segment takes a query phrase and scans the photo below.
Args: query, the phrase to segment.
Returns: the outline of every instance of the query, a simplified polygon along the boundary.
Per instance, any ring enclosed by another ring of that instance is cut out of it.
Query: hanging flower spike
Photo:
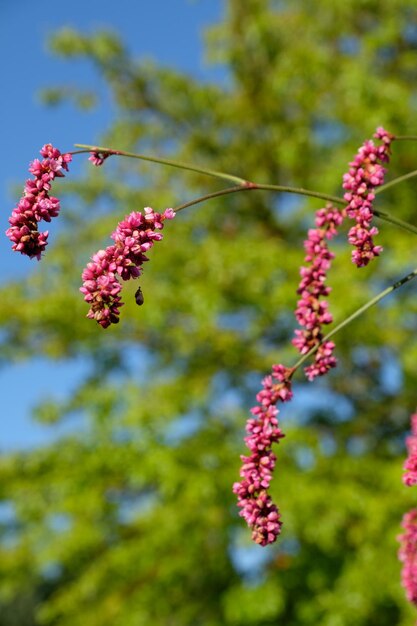
[[[143,212],[133,212],[120,222],[111,236],[115,243],[100,251],[95,254],[82,273],[83,285],[80,290],[84,295],[84,300],[91,306],[86,317],[96,320],[98,324],[105,328],[119,321],[120,309],[123,303],[119,294],[122,288],[117,276],[126,281],[141,276],[143,263],[149,260],[145,253],[153,246],[154,242],[162,239],[163,235],[159,231],[163,229],[164,219],[173,219],[175,215],[174,209],[166,209],[163,214],[155,213],[151,207],[146,207]]]
[[[380,163],[389,163],[390,147],[395,136],[378,126],[374,138],[382,141],[382,145],[376,146],[372,140],[364,142],[353,161],[349,164],[350,168],[348,173],[343,176],[343,187],[346,191],[344,198],[348,203],[346,209],[347,216],[356,221],[355,225],[351,228],[348,234],[348,241],[356,248],[352,253],[352,261],[359,267],[365,266],[382,251],[382,247],[374,244],[373,237],[378,234],[378,229],[374,226],[370,227],[373,216],[372,203],[375,197],[374,190],[384,183],[385,168]]]
[[[402,525],[405,532],[397,538],[400,543],[400,548],[398,554],[398,558],[403,564],[401,575],[402,585],[406,592],[406,598],[417,607],[417,509],[413,509],[403,516]],[[411,435],[406,438],[406,444],[408,455],[404,467],[405,473],[402,480],[406,486],[413,486],[417,484],[417,412],[412,414],[410,419],[411,427]]]
[[[68,164],[73,159],[70,153],[63,154],[50,144],[45,144],[40,152],[43,160],[36,159],[29,165],[29,172],[35,177],[26,181],[23,196],[13,211],[9,220],[10,227],[5,233],[12,243],[12,249],[31,258],[35,257],[39,260],[47,245],[48,231],[39,232],[38,223],[42,221],[50,222],[52,218],[58,215],[60,208],[60,204],[58,199],[49,195],[52,181],[57,177],[64,177],[63,169],[68,171]]]
[[[328,309],[328,302],[321,300],[329,295],[331,288],[325,285],[327,274],[335,254],[329,251],[327,241],[332,239],[337,233],[337,228],[342,222],[345,216],[345,212],[336,208],[331,204],[327,204],[327,206],[317,211],[315,220],[316,228],[308,230],[308,237],[304,244],[306,252],[305,261],[308,265],[300,268],[301,279],[297,292],[301,297],[297,304],[295,315],[299,324],[303,329],[295,329],[295,338],[291,341],[301,354],[306,354],[313,348],[320,344],[323,338],[322,326],[329,324],[334,320]],[[325,374],[336,365],[336,360],[333,354],[335,344],[329,340],[320,345],[314,356],[314,363],[304,369],[309,380]]]
[[[406,438],[406,446],[408,454],[407,459],[404,464],[405,473],[403,476],[403,483],[407,486],[413,486],[417,484],[417,413],[414,413],[411,417],[411,435]]]
[[[250,456],[241,455],[242,465],[240,473],[242,480],[233,484],[233,491],[238,497],[238,505],[241,509],[240,514],[252,530],[252,539],[257,543],[263,546],[275,542],[281,531],[282,522],[279,511],[269,495],[268,490],[277,458],[271,449],[273,443],[279,442],[284,436],[279,426],[277,416],[279,412],[275,405],[279,401],[286,402],[292,398],[291,384],[290,380],[293,370],[282,365],[273,365],[272,374],[263,380],[263,388],[258,394],[256,398],[259,404],[250,410],[254,417],[247,420],[245,442],[250,452]]]
[[[400,543],[400,548],[398,554],[398,558],[403,564],[401,575],[402,585],[406,592],[407,599],[417,607],[417,509],[413,509],[404,515],[401,526],[406,531],[397,538]]]

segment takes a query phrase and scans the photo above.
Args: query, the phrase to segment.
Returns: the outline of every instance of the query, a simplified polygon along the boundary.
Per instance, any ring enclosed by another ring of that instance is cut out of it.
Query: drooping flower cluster
[[[417,413],[414,413],[411,417],[411,435],[406,438],[406,444],[408,455],[404,465],[405,474],[403,476],[403,483],[408,486],[412,486],[417,484]]]
[[[408,600],[417,606],[417,509],[412,509],[403,516],[402,527],[405,532],[398,537],[400,544],[398,556],[403,565],[401,574],[402,584],[406,592],[406,596]]]
[[[26,181],[23,195],[9,218],[10,227],[5,233],[13,244],[12,249],[32,258],[36,257],[39,261],[47,245],[48,231],[39,232],[38,225],[42,220],[49,222],[58,215],[60,208],[59,199],[49,195],[52,182],[56,177],[64,177],[63,169],[68,171],[68,164],[73,159],[70,153],[63,154],[50,144],[46,144],[40,151],[43,160],[36,159],[30,164],[29,171],[35,177]]]
[[[256,396],[258,405],[252,408],[251,412],[254,417],[247,420],[245,442],[250,452],[249,456],[240,456],[243,464],[240,471],[241,481],[234,484],[233,491],[238,497],[238,505],[241,509],[240,514],[252,530],[252,539],[257,543],[263,546],[274,542],[280,533],[282,524],[279,511],[269,495],[268,490],[277,458],[271,449],[273,443],[279,442],[284,435],[279,426],[277,416],[279,412],[276,406],[278,401],[286,402],[292,398],[291,384],[290,380],[293,370],[282,365],[273,365],[272,373],[263,380],[263,388]]]
[[[384,183],[385,168],[380,163],[389,163],[390,146],[394,136],[379,126],[373,137],[381,141],[382,145],[375,145],[372,140],[365,141],[359,150],[354,160],[349,164],[350,168],[343,178],[343,187],[346,191],[344,198],[348,203],[346,210],[348,217],[354,219],[356,223],[350,230],[348,234],[348,241],[356,248],[352,253],[352,261],[359,267],[365,266],[382,251],[382,247],[374,244],[373,237],[378,234],[378,229],[371,225],[373,214],[372,204],[375,197],[374,190]]]
[[[163,238],[163,234],[157,231],[162,231],[164,219],[173,219],[176,213],[171,209],[166,209],[163,214],[155,212],[150,207],[146,207],[143,212],[133,212],[120,222],[111,236],[115,243],[104,250],[97,251],[82,273],[83,285],[80,290],[84,295],[84,300],[89,303],[90,307],[87,317],[94,319],[104,328],[119,321],[120,308],[123,304],[119,295],[122,288],[117,276],[126,281],[139,276],[142,272],[142,264],[150,259],[145,255],[155,243]],[[137,296],[136,301],[140,304],[144,299]]]
[[[373,237],[379,231],[371,226],[374,189],[383,184],[385,171],[382,164],[389,162],[390,146],[394,136],[379,127],[373,137],[382,143],[376,147],[373,141],[366,141],[359,151],[343,180],[343,186],[346,191],[344,198],[348,203],[345,209],[340,210],[329,204],[316,213],[315,228],[309,230],[307,239],[304,244],[306,252],[305,265],[300,269],[301,279],[297,292],[300,296],[295,313],[296,318],[301,328],[296,329],[293,343],[303,356],[315,347],[314,362],[304,370],[309,380],[325,374],[337,364],[333,354],[335,343],[324,339],[323,327],[334,321],[328,309],[327,297],[332,289],[325,283],[334,255],[329,249],[328,242],[333,238],[346,215],[355,220],[356,224],[349,230],[348,241],[357,248],[352,254],[353,261],[360,267],[365,265],[382,250],[373,244]],[[241,482],[235,484],[233,488],[238,497],[238,506],[242,509],[240,514],[252,529],[252,538],[262,546],[275,541],[281,530],[280,514],[267,493],[276,459],[271,450],[272,444],[283,436],[277,421],[276,396],[269,396],[273,387],[272,377],[267,377],[263,382],[265,389],[258,394],[257,399],[260,404],[251,410],[255,418],[248,421],[246,428],[247,436],[245,440],[252,455],[242,457]],[[273,374],[280,383],[286,399],[291,397],[289,380],[294,370],[287,370],[281,366],[273,366],[286,371],[285,375],[274,369]]]
[[[322,326],[332,323],[333,319],[328,309],[328,302],[322,299],[329,295],[331,288],[325,284],[327,272],[330,268],[334,254],[329,250],[327,242],[337,234],[337,228],[342,222],[344,218],[344,211],[335,208],[331,203],[317,211],[315,220],[316,228],[308,230],[308,237],[304,243],[306,252],[305,261],[308,265],[301,267],[300,271],[301,279],[297,292],[301,297],[297,304],[295,316],[302,329],[295,329],[295,337],[292,342],[301,354],[307,354],[313,347],[320,345],[314,356],[314,362],[304,370],[309,380],[312,380],[318,376],[323,375],[337,363],[333,353],[335,345],[332,341],[326,341],[319,345],[323,338]]]
[[[417,509],[412,509],[403,516],[402,525],[405,532],[397,537],[400,544],[398,556],[403,565],[401,574],[402,584],[406,592],[406,596],[408,600],[417,606]],[[413,486],[417,484],[417,412],[411,415],[411,435],[406,438],[406,444],[408,455],[404,467],[403,483],[407,486]]]

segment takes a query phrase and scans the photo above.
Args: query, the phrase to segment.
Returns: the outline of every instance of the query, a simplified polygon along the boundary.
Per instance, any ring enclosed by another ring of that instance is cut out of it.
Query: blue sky
[[[109,27],[118,32],[135,56],[152,57],[165,64],[172,65],[205,78],[214,78],[220,74],[205,62],[203,50],[203,33],[205,26],[217,22],[224,11],[224,2],[220,0],[130,0],[119,0],[113,3],[106,3],[101,0],[73,0],[67,3],[41,3],[30,0],[0,0],[0,57],[2,61],[3,90],[0,105],[2,148],[0,156],[2,219],[2,231],[8,227],[7,219],[18,198],[14,186],[22,184],[28,176],[27,167],[44,143],[51,142],[62,150],[70,150],[74,143],[95,143],[111,118],[111,113],[106,102],[90,113],[81,112],[69,105],[47,110],[40,102],[39,91],[44,87],[54,85],[79,84],[100,90],[100,80],[87,63],[75,61],[67,62],[55,58],[47,51],[46,38],[61,26],[73,26],[89,34],[98,28]],[[7,366],[0,370],[0,390],[2,401],[0,424],[0,451],[41,444],[52,435],[49,430],[30,420],[30,409],[44,394],[67,394],[82,374],[83,362],[75,364],[50,365],[40,357],[37,361]],[[12,252],[8,240],[3,236],[0,252],[0,279],[4,282],[30,271],[41,271],[41,267],[33,267],[37,263]],[[25,392],[21,392],[23,380]]]

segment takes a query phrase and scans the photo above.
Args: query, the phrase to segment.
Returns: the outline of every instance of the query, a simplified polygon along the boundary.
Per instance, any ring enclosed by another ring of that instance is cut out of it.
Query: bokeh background
[[[280,541],[266,549],[251,544],[248,530],[238,516],[231,487],[238,475],[245,421],[261,381],[273,362],[291,365],[297,358],[291,344],[299,267],[303,260],[303,240],[321,201],[284,194],[253,192],[226,196],[185,210],[166,226],[164,241],[155,247],[141,281],[146,304],[139,309],[134,302],[135,285],[125,284],[121,323],[105,331],[85,318],[86,307],[79,292],[81,270],[92,253],[109,243],[109,234],[126,214],[149,205],[159,211],[222,188],[223,182],[198,174],[132,160],[111,158],[99,169],[77,156],[67,177],[53,185],[63,209],[50,230],[50,244],[41,263],[13,254],[5,236],[0,251],[2,287],[0,297],[0,383],[2,396],[0,458],[0,626],[123,626],[191,626],[246,625],[403,626],[413,623],[416,611],[405,602],[396,552],[402,514],[416,502],[413,491],[402,486],[401,477],[409,415],[416,407],[416,298],[412,283],[337,335],[338,368],[312,385],[297,376],[294,400],[281,412],[284,432],[272,491],[285,521]],[[193,162],[260,182],[293,185],[340,195],[342,175],[360,144],[381,124],[395,134],[417,134],[417,10],[412,0],[299,1],[235,0],[120,2],[110,8],[96,1],[44,8],[22,0],[0,3],[3,88],[0,102],[3,143],[1,154],[3,225],[20,194],[29,163],[47,141],[66,151],[79,141]],[[379,222],[384,253],[369,269],[353,268],[344,235],[336,242],[330,306],[337,322],[415,266],[413,235]],[[415,182],[413,178],[378,196],[378,207],[415,224]],[[389,180],[417,168],[417,150],[413,142],[394,143]]]

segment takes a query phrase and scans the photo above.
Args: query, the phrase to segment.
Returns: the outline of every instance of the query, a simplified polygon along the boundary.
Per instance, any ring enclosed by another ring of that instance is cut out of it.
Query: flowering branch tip
[[[373,215],[372,203],[375,198],[375,189],[384,183],[385,170],[381,163],[389,163],[391,141],[396,137],[379,126],[373,136],[383,144],[376,146],[372,140],[365,141],[359,149],[355,159],[349,164],[350,168],[343,178],[343,187],[346,191],[344,198],[347,202],[346,212],[348,217],[355,220],[356,224],[348,232],[348,241],[356,248],[352,253],[352,261],[359,267],[364,267],[375,257],[381,253],[382,247],[374,244],[373,237],[378,234],[378,230],[375,226],[371,226]]]
[[[9,218],[10,228],[6,229],[6,234],[12,243],[12,249],[31,258],[35,257],[39,260],[47,245],[48,231],[39,232],[38,225],[41,221],[50,222],[52,218],[58,215],[60,208],[59,199],[49,195],[52,181],[57,177],[64,177],[63,170],[68,171],[68,165],[72,159],[71,154],[67,153],[63,154],[51,144],[45,144],[40,151],[43,160],[36,159],[29,165],[29,171],[34,177],[26,181],[23,195]]]
[[[233,484],[233,491],[238,497],[238,505],[241,509],[240,514],[252,530],[252,539],[257,543],[263,546],[275,542],[281,531],[282,524],[280,512],[268,493],[268,490],[277,458],[271,449],[273,443],[278,443],[284,435],[279,426],[277,416],[279,412],[276,406],[278,401],[286,402],[292,398],[291,379],[294,370],[280,365],[273,365],[271,375],[265,377],[262,383],[264,388],[257,394],[258,405],[252,408],[251,412],[254,417],[247,420],[245,443],[250,452],[249,456],[241,455],[242,465],[240,473],[242,480]]]
[[[163,237],[161,233],[165,219],[171,219],[175,218],[175,212],[170,208],[165,210],[163,214],[155,212],[150,207],[146,207],[143,212],[133,212],[120,222],[111,236],[115,243],[104,250],[99,250],[92,258],[82,273],[83,285],[80,290],[84,295],[84,299],[90,306],[87,317],[95,320],[104,328],[119,322],[120,308],[123,304],[120,295],[122,287],[118,277],[125,281],[141,276],[143,263],[149,260],[146,254],[153,246],[155,241],[160,241]],[[143,296],[140,288],[136,291],[135,298],[137,304],[143,304]]]

